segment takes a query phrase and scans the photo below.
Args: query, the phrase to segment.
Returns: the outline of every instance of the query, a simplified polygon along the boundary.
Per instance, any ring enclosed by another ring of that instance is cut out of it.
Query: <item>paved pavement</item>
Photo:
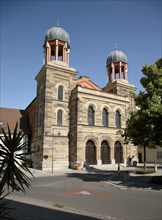
[[[151,178],[152,176],[156,176],[161,175],[162,177],[162,169],[158,169],[156,173],[148,174],[136,174],[135,172],[131,171],[123,171],[119,174],[121,175],[116,174],[112,175],[109,180],[108,182],[114,186],[118,187],[121,189],[141,190],[145,190],[150,191],[150,190],[161,191],[162,193],[162,184],[156,184],[151,182]]]
[[[105,184],[109,186],[121,188],[119,189],[124,190],[126,189],[131,190],[154,190],[162,193],[162,184],[152,184],[150,180],[152,176],[158,175],[162,175],[162,165],[159,165],[156,173],[144,175],[135,174],[135,170],[140,167],[121,167],[120,175],[118,175],[117,169],[117,165],[107,165],[99,166],[95,166],[90,166],[90,170],[79,170],[65,169],[58,171],[54,171],[54,173],[46,172],[38,170],[31,169],[31,171],[35,177],[55,176],[60,175],[66,175],[72,173],[77,173],[78,175],[84,173],[93,173],[102,174],[105,172],[110,171],[111,175],[109,175],[109,178],[104,180]],[[78,210],[66,207],[60,207],[56,204],[45,203],[41,201],[35,199],[20,197],[12,195],[8,197],[12,205],[13,202],[13,207],[16,207],[15,215],[17,220],[24,219],[36,220],[37,219],[33,218],[32,219],[33,213],[37,212],[38,216],[37,220],[52,220],[54,219],[59,220],[65,220],[69,219],[82,220],[104,219],[115,220],[119,220],[119,218],[115,218],[110,216],[106,216],[98,214],[92,213],[82,210]],[[28,210],[28,215],[26,216],[24,215],[22,219],[22,213],[19,213],[18,208],[22,210]],[[149,165],[150,168],[153,168],[154,165]]]
[[[117,165],[106,165],[98,166],[96,165],[90,166],[89,170],[79,170],[67,169],[67,168],[57,171],[52,172],[54,173],[48,172],[43,172],[45,171],[31,169],[31,171],[35,177],[51,176],[64,175],[71,173],[81,174],[84,173],[94,173],[101,174],[105,172],[110,171],[112,175],[109,175],[109,178],[105,180],[105,183],[109,184],[113,186],[119,187],[123,189],[133,189],[154,190],[162,190],[162,185],[160,184],[153,184],[151,181],[151,177],[154,176],[162,176],[162,164],[157,165],[157,169],[156,173],[146,174],[137,174],[134,172],[138,169],[140,169],[144,166],[141,164],[136,167],[132,167],[120,166],[120,175],[118,175],[118,169]],[[154,169],[156,165],[152,164],[148,164],[147,167],[149,169]]]
[[[162,176],[162,164],[157,165],[157,169],[156,173],[146,174],[137,174],[134,172],[138,169],[139,169],[143,168],[143,164],[141,164],[136,167],[131,167],[121,166],[120,169],[120,175],[118,175],[118,169],[117,165],[106,165],[100,166],[94,165],[89,167],[89,170],[79,170],[67,169],[67,168],[57,171],[59,170],[52,172],[54,173],[48,172],[43,172],[45,171],[31,169],[30,171],[32,172],[35,177],[40,177],[51,176],[64,175],[71,174],[71,173],[79,175],[79,174],[88,173],[104,174],[104,172],[110,172],[110,173],[109,177],[105,179],[105,177],[102,179],[106,182],[104,183],[122,189],[151,190],[162,191],[162,185],[160,184],[155,184],[151,182],[151,177],[154,176]],[[148,164],[147,167],[149,169],[154,169],[156,165],[152,164]]]

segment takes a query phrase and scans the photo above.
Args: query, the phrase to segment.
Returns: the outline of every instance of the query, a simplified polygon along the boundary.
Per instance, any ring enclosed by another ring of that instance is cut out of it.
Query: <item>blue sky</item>
[[[1,66],[0,73],[1,86],[0,95],[0,106],[3,107],[25,109],[28,105],[36,96],[36,84],[35,77],[43,65],[43,44],[46,31],[57,24],[57,19],[59,19],[59,25],[69,33],[71,43],[70,62],[70,66],[75,68],[78,72],[78,76],[85,75],[89,76],[91,80],[99,86],[104,87],[107,83],[106,60],[109,53],[115,49],[115,44],[117,43],[118,49],[123,51],[128,57],[128,81],[137,87],[137,93],[141,90],[140,79],[142,76],[141,69],[146,64],[153,64],[158,58],[162,57],[162,1],[155,0],[151,0],[107,1],[100,0],[78,1],[51,1],[35,0],[25,1],[26,0],[13,1],[1,0],[1,49],[0,62]]]

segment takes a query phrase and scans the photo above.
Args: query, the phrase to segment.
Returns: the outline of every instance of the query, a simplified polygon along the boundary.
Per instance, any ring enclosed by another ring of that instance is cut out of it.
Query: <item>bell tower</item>
[[[108,77],[108,82],[106,86],[106,87],[103,88],[103,91],[106,92],[116,94],[122,96],[129,97],[131,92],[135,92],[136,88],[128,82],[127,77],[128,63],[127,56],[121,51],[117,50],[117,47],[115,50],[108,54],[106,62],[106,66]]]
[[[42,170],[49,171],[53,171],[62,167],[68,167],[69,163],[69,120],[70,120],[69,103],[71,92],[75,85],[74,78],[76,77],[77,73],[75,69],[69,66],[70,41],[69,34],[62,28],[57,26],[50,29],[46,32],[44,41],[43,45],[45,57],[45,62],[43,66],[35,78],[37,82],[37,98],[36,115],[37,113],[36,122],[36,138],[35,145],[39,150],[35,158],[35,162],[37,162]]]
[[[45,39],[43,47],[44,47],[45,58],[45,62],[46,64],[50,61],[54,60],[59,61],[61,61],[69,65],[70,44],[70,39],[68,33],[62,28],[57,25],[57,26],[52,28],[48,30],[45,36]]]

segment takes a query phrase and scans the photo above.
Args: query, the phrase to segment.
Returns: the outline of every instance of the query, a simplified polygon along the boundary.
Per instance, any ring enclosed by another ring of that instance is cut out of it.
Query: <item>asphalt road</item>
[[[30,201],[30,205],[36,205],[34,201],[40,201],[40,203],[45,204],[52,205],[59,209],[80,210],[89,213],[89,218],[87,217],[76,218],[76,216],[64,218],[67,219],[91,219],[90,214],[91,212],[98,219],[112,219],[113,217],[117,219],[142,220],[162,220],[162,192],[157,191],[137,190],[127,189],[123,188],[118,188],[110,185],[106,180],[106,176],[100,175],[93,173],[80,174],[74,173],[68,173],[70,174],[60,176],[38,177],[32,180],[32,187],[26,191],[26,194],[18,193],[14,192],[14,196],[17,196],[22,201],[27,199]],[[21,212],[21,210],[13,212],[15,215],[17,214],[20,220],[22,215],[27,217],[22,219],[39,219],[38,217],[41,212],[37,210],[30,214],[24,206]],[[16,206],[21,207],[21,202]],[[29,213],[33,218],[28,218]],[[65,219],[63,218],[57,218],[50,218],[53,219]],[[60,214],[58,211],[58,217]],[[98,217],[102,215],[102,218]],[[46,219],[51,219],[49,218],[43,218]]]

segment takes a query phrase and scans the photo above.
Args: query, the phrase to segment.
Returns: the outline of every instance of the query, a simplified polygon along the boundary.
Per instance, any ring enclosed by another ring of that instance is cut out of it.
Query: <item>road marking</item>
[[[63,194],[68,195],[83,196],[90,196],[100,198],[108,199],[112,199],[112,196],[111,196],[107,194],[102,193],[95,191],[84,189],[74,189],[72,190],[63,192],[65,193]]]
[[[91,193],[87,191],[81,191],[77,192],[74,192],[74,194],[78,194],[87,195],[91,195]]]

